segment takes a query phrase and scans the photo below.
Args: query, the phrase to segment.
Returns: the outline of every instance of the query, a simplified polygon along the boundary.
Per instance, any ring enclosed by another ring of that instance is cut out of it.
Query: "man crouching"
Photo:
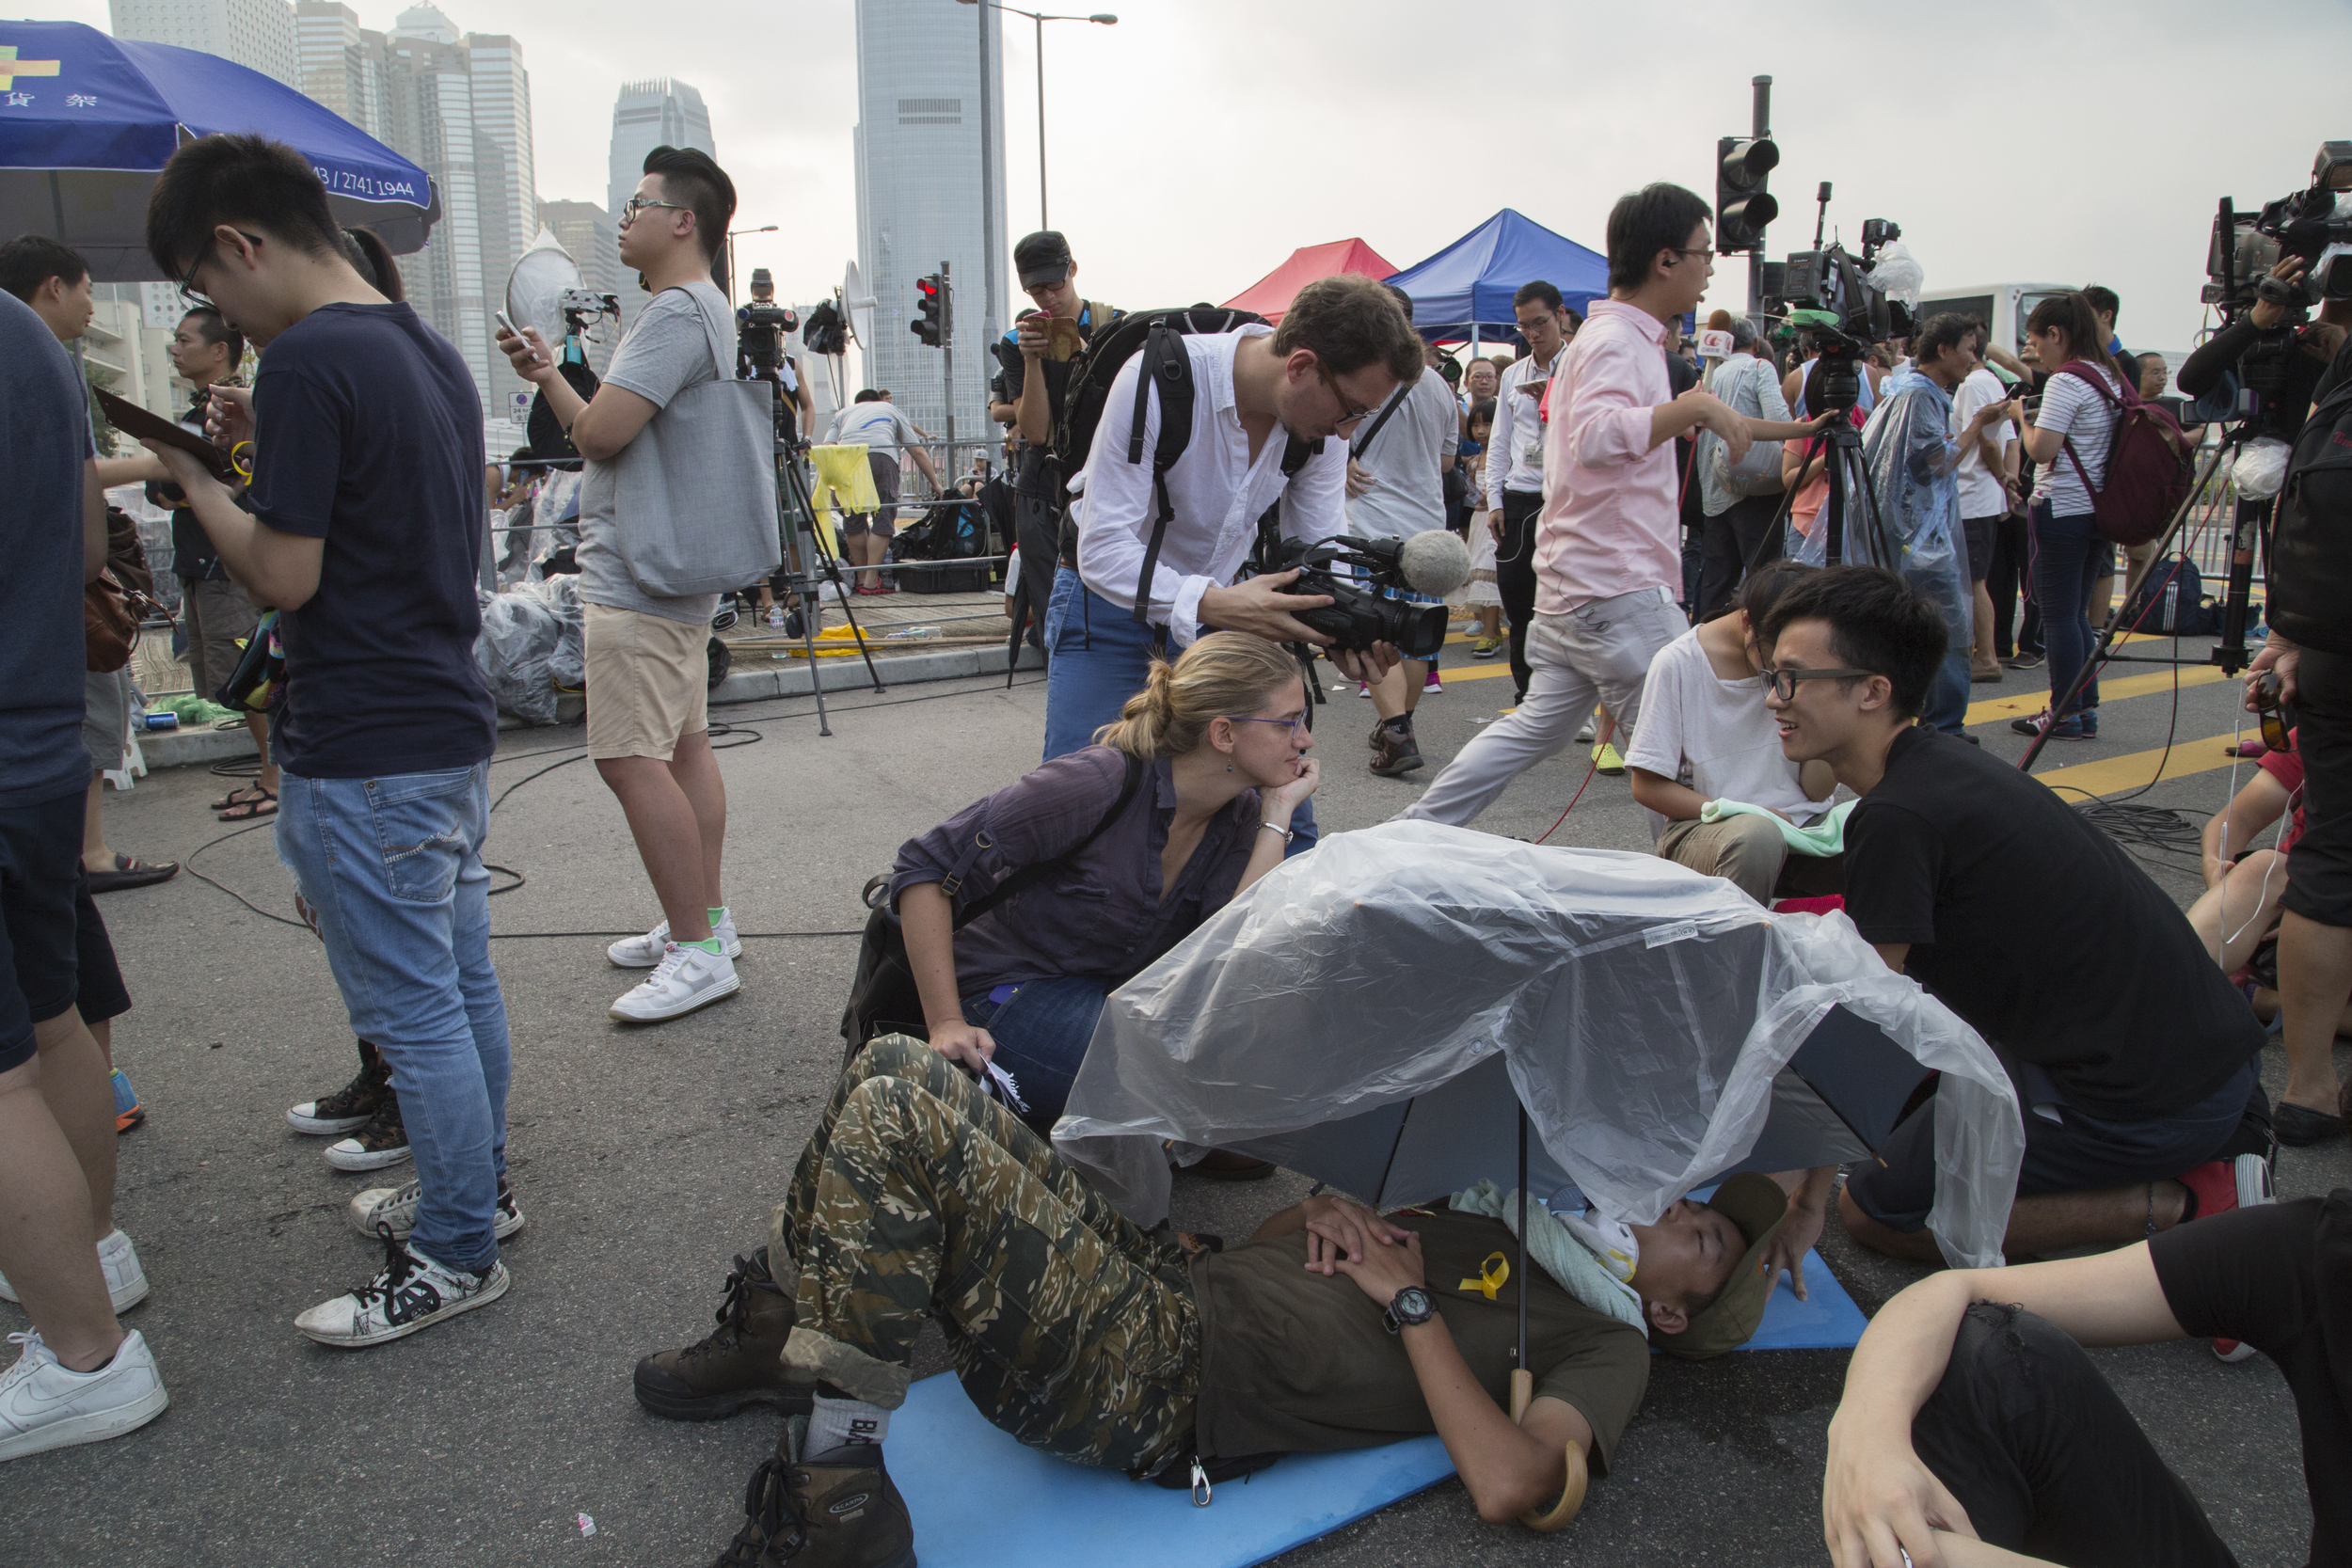
[[[1607,1465],[1649,1374],[1645,1335],[1539,1275],[1527,1302],[1534,1398],[1516,1424],[1502,1408],[1517,1340],[1519,1279],[1486,1291],[1495,1254],[1518,1255],[1504,1225],[1471,1213],[1411,1211],[1383,1218],[1346,1199],[1318,1196],[1272,1216],[1248,1244],[1220,1251],[1144,1230],[1120,1215],[1013,1114],[922,1042],[890,1036],[873,1042],[847,1069],[799,1164],[764,1254],[738,1259],[718,1330],[695,1346],[645,1358],[635,1372],[638,1399],[656,1415],[706,1419],[765,1402],[790,1414],[784,1437],[747,1490],[747,1519],[721,1564],[791,1562],[797,1568],[913,1568],[913,1526],[882,1459],[892,1414],[906,1399],[914,1340],[926,1317],[944,1327],[964,1391],[990,1420],[1024,1443],[1069,1461],[1152,1477],[1193,1460],[1364,1448],[1437,1431],[1484,1518],[1500,1523],[1546,1507]],[[1633,1227],[1641,1311],[1661,1348],[1695,1358],[1732,1348],[1756,1329],[1771,1285],[1761,1259],[1782,1212],[1778,1190],[1759,1178],[1733,1178],[1711,1207],[1678,1202],[1653,1227]]]

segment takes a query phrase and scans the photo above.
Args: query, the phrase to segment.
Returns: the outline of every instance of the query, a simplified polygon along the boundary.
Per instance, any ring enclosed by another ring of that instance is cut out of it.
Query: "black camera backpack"
[[[1139,578],[1134,617],[1139,623],[1149,622],[1149,589],[1172,513],[1166,478],[1189,444],[1195,393],[1190,357],[1182,339],[1194,335],[1233,332],[1265,321],[1254,312],[1202,304],[1188,307],[1131,312],[1105,332],[1099,333],[1073,361],[1051,450],[1067,472],[1076,472],[1088,460],[1114,380],[1128,359],[1142,353],[1125,458],[1131,465],[1144,463],[1143,437],[1151,388],[1158,388],[1162,425],[1150,456],[1156,510]],[[1288,481],[1322,448],[1322,441],[1307,442],[1287,435],[1281,471]]]

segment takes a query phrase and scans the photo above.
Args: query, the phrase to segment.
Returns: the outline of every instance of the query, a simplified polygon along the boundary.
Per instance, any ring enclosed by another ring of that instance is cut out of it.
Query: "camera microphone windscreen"
[[[1471,557],[1468,545],[1458,536],[1444,529],[1432,529],[1413,535],[1404,541],[1399,552],[1399,572],[1408,586],[1417,593],[1441,598],[1468,583],[1471,571]]]

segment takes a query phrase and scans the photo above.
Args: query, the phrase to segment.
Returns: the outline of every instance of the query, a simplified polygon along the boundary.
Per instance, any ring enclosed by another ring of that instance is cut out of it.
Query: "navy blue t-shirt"
[[[482,483],[485,446],[479,398],[465,361],[407,306],[333,303],[317,309],[268,344],[254,387],[256,462],[247,504],[266,527],[326,541],[318,593],[282,619],[288,679],[286,703],[272,735],[276,759],[289,773],[307,778],[367,778],[463,768],[489,757],[495,748],[495,707],[472,654],[481,621],[476,588],[486,523]]]
[[[85,461],[91,450],[84,393],[71,358],[41,318],[13,295],[0,295],[0,469],[6,470],[5,498],[0,503],[0,807],[28,807],[87,789],[92,761],[80,735],[84,710],[85,641],[82,616],[84,542],[81,513]]]

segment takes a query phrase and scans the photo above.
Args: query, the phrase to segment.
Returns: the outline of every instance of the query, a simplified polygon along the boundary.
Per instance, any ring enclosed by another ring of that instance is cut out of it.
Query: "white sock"
[[[880,1406],[850,1399],[838,1399],[816,1395],[803,1448],[803,1456],[819,1455],[853,1443],[880,1445],[885,1439],[890,1413]]]

